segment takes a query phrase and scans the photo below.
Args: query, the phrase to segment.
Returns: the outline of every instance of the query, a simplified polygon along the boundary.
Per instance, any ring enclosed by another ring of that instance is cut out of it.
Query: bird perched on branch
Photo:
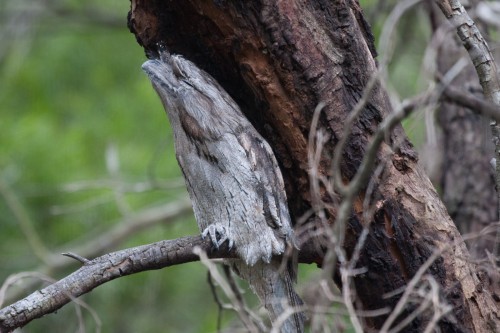
[[[287,246],[297,247],[291,223],[282,176],[274,155],[269,145],[244,116],[236,103],[210,75],[179,55],[170,55],[163,47],[159,47],[158,57],[145,62],[142,67],[149,77],[163,104],[174,132],[176,156],[184,176],[193,206],[196,219],[203,237],[209,237],[216,247],[227,241],[230,248],[234,246],[239,259],[226,261],[238,275],[248,282],[268,311],[273,322],[288,308],[302,304],[293,287],[293,268],[281,268],[281,260],[275,256],[283,255]],[[300,313],[295,312],[286,319],[281,327],[282,332],[303,332],[303,319]]]

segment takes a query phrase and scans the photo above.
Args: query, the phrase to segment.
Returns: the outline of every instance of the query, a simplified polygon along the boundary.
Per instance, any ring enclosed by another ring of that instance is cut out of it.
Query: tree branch
[[[158,223],[163,222],[163,223],[173,221],[181,216],[185,215],[192,214],[192,206],[190,201],[186,194],[186,196],[170,203],[165,204],[145,209],[133,214],[131,214],[115,224],[109,230],[101,231],[99,235],[94,234],[91,238],[85,237],[72,245],[65,244],[61,251],[71,251],[85,257],[94,257],[117,248],[119,244],[131,236]],[[51,255],[49,258],[49,268],[53,270],[67,267],[67,261],[58,255]]]
[[[230,252],[222,247],[219,251],[212,251],[210,241],[205,241],[199,237],[186,237],[173,240],[166,240],[150,244],[127,249],[107,254],[90,261],[73,273],[41,290],[35,292],[11,305],[0,310],[0,332],[8,332],[25,325],[31,321],[44,315],[55,311],[75,298],[92,290],[102,284],[120,277],[144,271],[157,269],[198,260],[198,256],[193,253],[193,247],[198,246],[211,257],[230,256]]]
[[[455,103],[464,107],[466,107],[472,111],[495,120],[496,122],[500,121],[500,108],[496,105],[486,100],[477,97],[473,94],[467,92],[453,87],[451,86],[447,86],[443,93],[444,95],[443,97],[451,102]]]
[[[40,290],[36,291],[24,298],[0,310],[0,332],[10,332],[17,328],[21,327],[33,320],[55,311],[76,298],[111,280],[125,276],[145,271],[158,269],[199,260],[199,256],[193,253],[193,248],[198,247],[207,254],[209,258],[232,258],[236,256],[234,250],[229,250],[226,244],[216,250],[208,239],[204,240],[199,236],[190,236],[171,240],[167,240],[118,251],[101,256],[87,262],[76,271],[62,279]],[[303,244],[299,258],[299,262],[306,263],[313,263],[316,256],[314,244]]]
[[[498,76],[495,61],[486,41],[473,21],[469,16],[459,0],[437,0],[437,4],[450,23],[457,29],[457,33],[467,51],[476,71],[486,99],[496,105],[500,107],[500,80]],[[496,168],[495,173],[495,180],[499,205],[497,208],[500,215],[500,163],[497,162],[500,160],[500,126],[495,117],[490,124],[493,140],[495,147]],[[495,244],[493,251],[496,256],[500,253],[500,228],[497,233]]]
[[[110,229],[91,232],[90,237],[87,235],[69,244],[65,244],[58,250],[53,248],[50,252],[44,259],[44,264],[32,270],[46,274],[51,275],[55,272],[67,269],[73,263],[57,253],[66,252],[70,251],[86,258],[93,258],[115,249],[132,235],[150,227],[158,223],[168,223],[187,214],[192,214],[191,202],[187,196],[176,201],[145,209],[124,218],[116,223]],[[18,291],[8,295],[10,300],[18,299],[21,296]],[[37,283],[33,281],[28,283],[24,288],[29,290],[34,288]]]

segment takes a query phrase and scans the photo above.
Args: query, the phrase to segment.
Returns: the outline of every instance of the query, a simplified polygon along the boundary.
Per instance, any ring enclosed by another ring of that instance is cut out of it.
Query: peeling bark
[[[325,176],[331,175],[330,162],[335,144],[343,134],[345,120],[361,96],[367,82],[376,69],[375,53],[372,35],[357,1],[254,1],[250,2],[216,1],[133,1],[129,19],[129,27],[148,54],[155,53],[157,42],[163,42],[172,53],[182,54],[215,77],[236,101],[253,124],[271,145],[279,162],[285,179],[291,214],[297,218],[310,210],[313,196],[310,192],[307,154],[309,131],[314,109],[319,102],[327,103],[320,117],[320,127],[331,139],[325,144],[319,171]],[[455,321],[443,319],[438,326],[444,332],[490,332],[499,328],[497,305],[487,291],[481,291],[481,282],[475,273],[475,266],[467,261],[468,253],[456,228],[430,182],[417,164],[417,156],[399,126],[380,150],[378,163],[386,163],[372,198],[381,204],[370,225],[370,234],[363,250],[358,267],[367,267],[367,273],[354,277],[359,308],[366,310],[395,306],[399,295],[384,299],[384,294],[405,286],[435,250],[443,250],[442,254],[428,270],[441,285],[443,295],[454,308]],[[344,151],[340,172],[346,181],[352,178],[359,166],[368,142],[380,123],[392,110],[385,91],[377,86],[351,132],[349,143]],[[349,221],[345,243],[346,252],[351,254],[364,223],[361,217],[364,193],[360,193]],[[422,332],[429,318],[421,315],[404,332]],[[379,329],[387,316],[366,319],[366,327]],[[335,204],[339,198],[327,196],[325,191],[322,201]],[[335,207],[326,216],[332,224],[335,219]],[[322,257],[314,260],[321,265]]]

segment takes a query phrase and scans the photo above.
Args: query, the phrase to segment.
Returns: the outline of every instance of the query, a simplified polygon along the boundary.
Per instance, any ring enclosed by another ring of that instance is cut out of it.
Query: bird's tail
[[[247,281],[268,312],[274,327],[279,328],[279,332],[284,333],[298,333],[304,331],[304,315],[298,308],[303,304],[302,301],[295,291],[294,286],[293,270],[288,267],[284,267],[281,263],[281,259],[277,257],[272,259],[270,263],[266,263],[261,260],[252,266],[245,265],[242,261],[238,260],[233,261],[232,265],[234,269],[241,278]]]

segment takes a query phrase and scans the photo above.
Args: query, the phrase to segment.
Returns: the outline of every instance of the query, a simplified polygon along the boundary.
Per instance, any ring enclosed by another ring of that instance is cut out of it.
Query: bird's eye
[[[167,48],[165,43],[162,41],[160,41],[156,43],[157,48],[156,52],[157,54],[157,58],[158,58],[164,62],[169,63],[170,61],[170,55]]]

